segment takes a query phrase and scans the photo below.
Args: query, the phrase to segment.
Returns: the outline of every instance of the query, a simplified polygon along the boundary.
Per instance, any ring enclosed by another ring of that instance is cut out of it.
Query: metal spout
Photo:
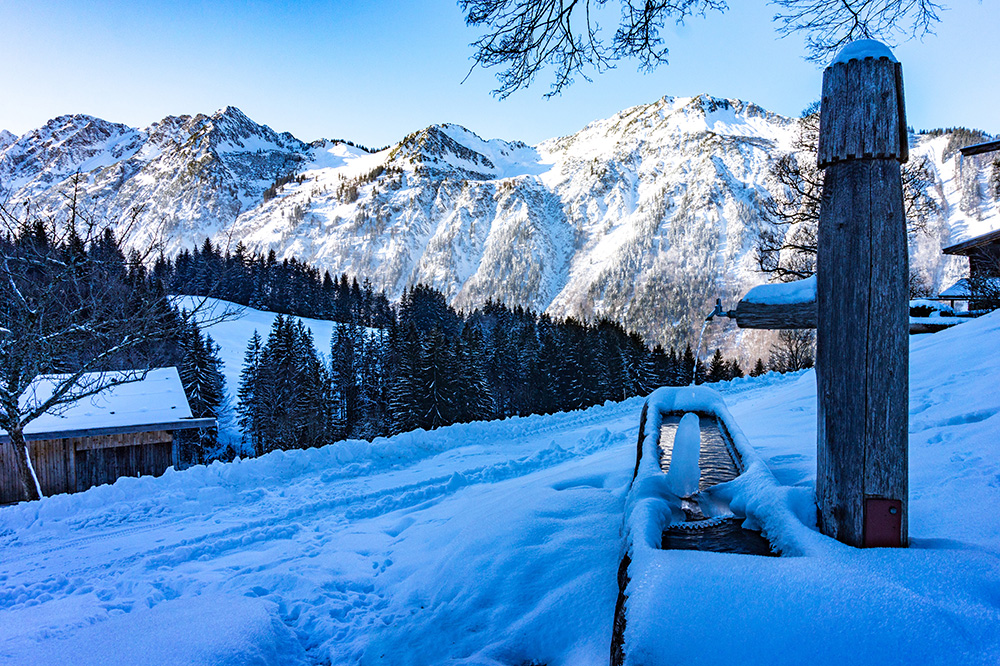
[[[732,310],[728,311],[724,310],[721,302],[721,298],[717,298],[714,310],[709,314],[705,321],[710,321],[715,317],[726,317],[732,319],[737,319],[736,312]]]

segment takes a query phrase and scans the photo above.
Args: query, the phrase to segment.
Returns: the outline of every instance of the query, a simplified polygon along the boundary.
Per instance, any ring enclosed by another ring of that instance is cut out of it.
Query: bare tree
[[[506,67],[497,74],[500,86],[493,92],[503,99],[516,90],[531,84],[540,71],[549,66],[555,67],[555,77],[547,96],[558,94],[579,74],[587,78],[586,70],[599,73],[612,67],[620,59],[637,59],[641,70],[647,71],[666,63],[669,51],[659,31],[666,23],[681,23],[693,16],[727,11],[726,0],[603,0],[460,0],[459,5],[469,26],[484,29],[484,35],[473,43],[475,67]],[[939,19],[940,5],[932,0],[774,0],[780,11],[774,16],[780,34],[805,33],[809,58],[824,60],[846,43],[859,38],[875,38],[887,41],[926,34]],[[607,17],[618,4],[617,30],[609,40],[600,34],[598,19]]]
[[[823,61],[850,42],[859,39],[877,39],[891,42],[932,32],[933,25],[940,20],[938,13],[943,9],[942,5],[932,0],[771,0],[780,9],[773,19],[779,24],[778,33],[784,35],[804,32],[810,60]]]
[[[816,159],[819,131],[819,103],[815,102],[803,111],[792,152],[780,155],[770,162],[768,174],[769,185],[774,194],[761,199],[762,216],[769,224],[763,225],[754,241],[759,270],[780,281],[804,279],[815,273],[818,226],[824,179],[824,172],[818,168]],[[907,231],[911,238],[919,233],[928,233],[928,221],[939,212],[939,206],[928,192],[936,180],[933,166],[925,155],[902,166],[902,180]],[[911,293],[919,292],[920,276],[910,275]]]
[[[759,269],[781,281],[803,279],[815,273],[818,225],[823,186],[823,173],[816,164],[819,130],[819,102],[803,111],[792,152],[780,155],[770,163],[768,177],[774,196],[765,196],[761,202],[763,218],[771,224],[762,226],[755,245]]]
[[[777,340],[770,348],[769,370],[780,372],[790,372],[813,367],[815,356],[815,348],[816,332],[811,329],[784,329],[779,331]]]
[[[56,413],[69,404],[121,384],[142,380],[152,367],[171,361],[181,329],[180,316],[163,289],[148,273],[145,266],[158,248],[152,245],[126,256],[122,250],[141,212],[137,208],[119,225],[95,221],[80,213],[75,186],[68,202],[68,219],[63,225],[30,216],[30,210],[20,217],[0,204],[0,322],[0,426],[9,436],[9,454],[16,464],[26,499],[37,499],[43,493],[32,467],[24,428],[43,413]],[[45,383],[36,381],[42,375],[50,375]]]

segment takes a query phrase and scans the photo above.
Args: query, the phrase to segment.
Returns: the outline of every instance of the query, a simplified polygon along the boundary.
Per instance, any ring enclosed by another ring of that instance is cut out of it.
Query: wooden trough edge
[[[114,426],[94,428],[25,433],[25,441],[64,439],[83,437],[89,437],[130,433],[139,433],[169,430],[178,430],[216,427],[217,421],[213,418],[192,418],[152,424]],[[10,437],[7,433],[0,436],[0,444],[10,443]]]
[[[728,449],[740,473],[766,474],[773,485],[777,483],[765,466],[756,465],[763,462],[729,412],[722,395],[707,387],[692,386],[688,387],[667,387],[655,390],[644,402],[640,418],[635,470],[627,492],[631,494],[646,456],[658,455],[660,431],[660,424],[664,416],[681,413],[696,413],[701,418],[714,418],[723,434]],[[622,534],[624,538],[622,554],[617,572],[618,595],[613,618],[609,666],[623,666],[626,658],[625,642],[627,590],[631,577],[629,572],[632,562],[632,548],[627,513],[623,518]],[[705,402],[706,395],[701,395],[701,404],[692,404],[688,398],[698,398],[697,393],[715,394],[718,399]],[[665,404],[657,401],[657,392],[668,391],[674,394]],[[782,554],[795,555],[798,550],[794,546],[786,551],[782,546]],[[775,535],[781,529],[780,525],[767,526],[775,529]],[[654,463],[659,471],[658,457]],[[681,392],[690,394],[682,397]]]
[[[650,398],[644,401],[640,417],[635,466],[629,489],[637,479],[647,437],[647,424],[651,441],[650,446],[650,454],[659,452],[660,427],[656,424],[662,421],[664,417],[677,414],[694,413],[701,418],[710,418],[715,420],[723,434],[727,447],[741,475],[746,471],[746,464],[723,415],[714,410],[692,409],[665,409],[655,405],[650,411]],[[628,596],[626,590],[630,582],[629,567],[631,563],[630,550],[627,543],[617,571],[618,593],[614,612],[609,662],[610,666],[624,666],[625,657],[624,634],[626,626],[626,612],[625,605]],[[627,527],[623,524],[623,533],[627,533]]]

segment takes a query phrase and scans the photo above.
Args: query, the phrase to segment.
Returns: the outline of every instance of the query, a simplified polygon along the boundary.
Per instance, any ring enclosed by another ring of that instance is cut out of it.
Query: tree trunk
[[[9,430],[11,451],[22,487],[24,499],[30,501],[37,500],[43,497],[42,491],[30,459],[28,444],[24,438],[23,431],[18,425]]]

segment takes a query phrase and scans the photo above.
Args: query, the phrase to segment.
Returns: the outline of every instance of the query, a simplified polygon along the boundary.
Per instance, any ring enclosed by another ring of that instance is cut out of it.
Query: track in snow
[[[402,649],[427,634],[424,620],[408,617],[416,604],[434,622],[448,621],[457,635],[440,656],[444,660],[511,650],[494,630],[474,620],[488,608],[478,597],[484,588],[503,596],[508,582],[522,578],[528,588],[489,609],[492,614],[510,613],[510,627],[543,623],[550,613],[588,613],[592,624],[612,615],[589,603],[586,611],[553,603],[553,595],[591,594],[603,574],[613,583],[613,559],[617,557],[621,506],[640,403],[635,401],[572,414],[497,422],[486,429],[493,437],[440,445],[408,462],[294,470],[274,475],[262,473],[257,484],[252,471],[266,467],[267,459],[245,462],[251,473],[235,482],[176,487],[179,479],[143,481],[146,492],[93,508],[81,499],[76,510],[48,518],[45,511],[27,527],[4,530],[6,518],[24,510],[0,514],[0,606],[14,618],[35,608],[74,608],[70,622],[64,617],[33,632],[0,631],[0,655],[6,638],[14,646],[49,635],[69,635],[88,624],[156,606],[164,601],[220,593],[261,598],[269,602],[315,662],[361,663],[377,641],[379,650]],[[435,603],[434,595],[447,594],[448,583],[478,577],[477,586]],[[549,579],[534,571],[545,558],[551,558]],[[576,561],[576,571],[551,580],[566,563]],[[522,646],[529,661],[547,648]],[[448,428],[413,439],[448,438]],[[457,437],[485,430],[454,428]],[[534,550],[536,560],[515,556]],[[73,504],[73,497],[45,500]],[[597,460],[601,469],[581,471]],[[460,625],[467,617],[475,630]],[[421,606],[414,597],[428,597]]]

